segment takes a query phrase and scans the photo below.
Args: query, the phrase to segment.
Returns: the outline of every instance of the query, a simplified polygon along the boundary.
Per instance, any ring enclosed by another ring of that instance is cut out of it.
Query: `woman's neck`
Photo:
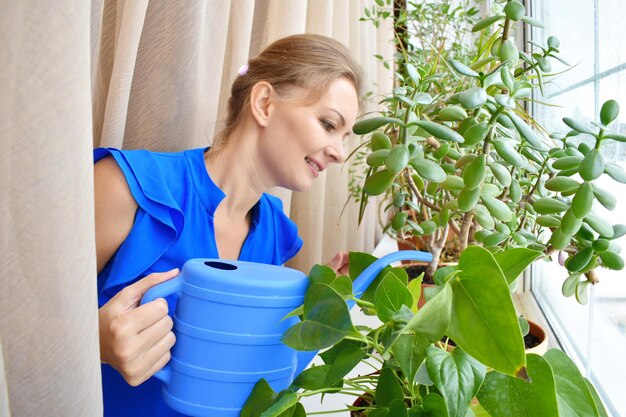
[[[233,218],[248,214],[251,209],[260,198],[263,192],[267,191],[270,187],[264,184],[261,176],[257,169],[258,165],[254,155],[254,140],[241,133],[234,132],[228,139],[224,145],[218,148],[209,150],[204,156],[206,168],[212,180],[224,193],[226,197],[220,204],[220,208],[224,214]]]

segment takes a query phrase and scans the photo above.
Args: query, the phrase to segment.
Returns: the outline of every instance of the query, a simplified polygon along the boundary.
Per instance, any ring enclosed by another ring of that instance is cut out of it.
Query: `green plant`
[[[420,283],[410,282],[403,268],[385,268],[359,301],[353,295],[351,282],[376,258],[364,253],[350,253],[350,277],[338,276],[327,267],[318,265],[311,270],[309,287],[302,307],[293,312],[303,319],[283,335],[284,343],[298,350],[327,349],[320,355],[325,364],[312,367],[301,373],[287,389],[276,394],[264,379],[258,382],[240,414],[245,417],[306,416],[306,412],[299,400],[310,395],[340,393],[361,397],[364,405],[346,408],[369,417],[435,416],[446,417],[487,416],[602,416],[607,415],[594,389],[565,354],[554,349],[543,356],[525,355],[522,335],[508,286],[526,266],[540,256],[540,252],[524,248],[509,249],[494,255],[479,246],[470,246],[461,255],[458,265],[436,273],[437,291],[419,311],[415,307],[420,296]],[[352,300],[369,313],[377,315],[381,323],[379,327],[353,326],[345,300]],[[351,372],[358,363],[368,363],[373,371],[368,375],[355,375]],[[453,339],[458,347],[448,352],[446,336]],[[577,414],[567,414],[574,406]]]
[[[524,5],[514,0],[501,0],[494,5],[493,14],[473,25],[474,12],[454,14],[475,33],[474,43],[445,42],[435,43],[422,32],[415,32],[419,46],[406,47],[407,24],[418,17],[407,10],[396,29],[398,51],[398,85],[390,95],[382,100],[382,115],[356,122],[353,131],[367,137],[357,152],[365,163],[361,187],[354,187],[363,209],[369,197],[385,195],[385,231],[399,241],[415,242],[435,256],[426,273],[432,278],[443,255],[456,259],[470,243],[479,244],[495,253],[506,248],[528,247],[549,256],[560,250],[568,256],[564,263],[570,275],[562,286],[565,296],[575,295],[579,302],[586,303],[588,286],[598,281],[595,268],[623,269],[624,264],[614,240],[626,233],[626,225],[610,225],[591,211],[594,200],[611,210],[616,206],[615,197],[595,184],[597,177],[608,175],[618,182],[626,183],[626,172],[616,165],[606,164],[600,151],[608,141],[626,141],[626,136],[610,131],[619,113],[619,104],[611,99],[603,104],[598,121],[592,123],[567,117],[562,120],[571,130],[563,135],[550,135],[525,111],[525,105],[535,99],[552,77],[552,62],[564,60],[559,56],[559,40],[550,35],[545,44],[529,42],[527,52],[519,51],[511,36],[517,22],[538,26],[542,23],[525,15]],[[455,253],[444,253],[450,230],[458,237]],[[369,11],[370,20],[385,19],[386,15]]]

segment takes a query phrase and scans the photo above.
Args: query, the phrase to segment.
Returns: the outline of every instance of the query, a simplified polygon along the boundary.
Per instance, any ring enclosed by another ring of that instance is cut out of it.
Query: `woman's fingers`
[[[158,299],[140,306],[139,302],[146,291],[156,285],[174,277],[178,274],[178,269],[162,273],[154,273],[138,281],[122,290],[99,310],[99,317],[101,360],[113,366],[124,378],[130,385],[137,385],[147,379],[163,365],[158,366],[164,356],[169,355],[169,350],[174,343],[175,338],[172,332],[173,323],[168,314],[167,302],[163,299]]]

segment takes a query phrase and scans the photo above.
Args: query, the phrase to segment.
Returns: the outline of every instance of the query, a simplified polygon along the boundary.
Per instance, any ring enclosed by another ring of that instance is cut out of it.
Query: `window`
[[[550,131],[566,132],[570,130],[560,120],[566,116],[596,121],[603,101],[614,99],[621,103],[621,113],[614,127],[619,133],[626,134],[626,48],[620,16],[626,16],[626,3],[622,0],[530,0],[531,14],[545,23],[547,29],[533,29],[531,35],[534,41],[543,44],[549,35],[556,35],[561,41],[560,55],[574,67],[556,77],[552,83],[546,85],[545,96],[536,99],[559,107],[535,105],[532,110],[536,119]],[[613,416],[626,416],[626,399],[623,380],[626,375],[626,363],[623,359],[626,348],[626,271],[599,270],[600,283],[590,291],[588,305],[579,305],[574,298],[564,298],[561,294],[561,286],[568,273],[555,260],[551,263],[535,264],[532,271],[532,291],[565,350],[576,360],[587,377],[592,380]],[[593,208],[612,224],[626,223],[626,186],[609,178],[600,178],[595,184],[606,190],[610,190],[618,201],[615,211],[609,211],[598,205]],[[605,160],[626,169],[626,143],[614,142],[602,152]],[[553,61],[553,72],[565,71],[566,66]],[[616,241],[622,248],[626,248],[626,238],[622,237]],[[580,141],[585,141],[585,137],[576,137]]]

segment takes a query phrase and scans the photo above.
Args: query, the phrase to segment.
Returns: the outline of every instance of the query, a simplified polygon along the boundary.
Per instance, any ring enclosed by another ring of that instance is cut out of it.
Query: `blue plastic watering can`
[[[212,259],[193,259],[186,262],[178,276],[147,291],[142,299],[142,304],[174,293],[179,298],[173,319],[176,339],[170,362],[154,375],[164,383],[163,394],[165,402],[176,411],[193,416],[237,417],[258,379],[265,378],[276,392],[287,388],[298,374],[307,367],[318,351],[298,352],[280,342],[283,333],[299,320],[296,316],[282,321],[284,316],[303,303],[309,280],[304,273],[290,268],[249,262]],[[398,251],[380,258],[363,271],[353,283],[354,293],[360,296],[384,267],[395,261],[406,260],[431,261],[432,254],[416,251]],[[347,305],[353,307],[353,301]]]

